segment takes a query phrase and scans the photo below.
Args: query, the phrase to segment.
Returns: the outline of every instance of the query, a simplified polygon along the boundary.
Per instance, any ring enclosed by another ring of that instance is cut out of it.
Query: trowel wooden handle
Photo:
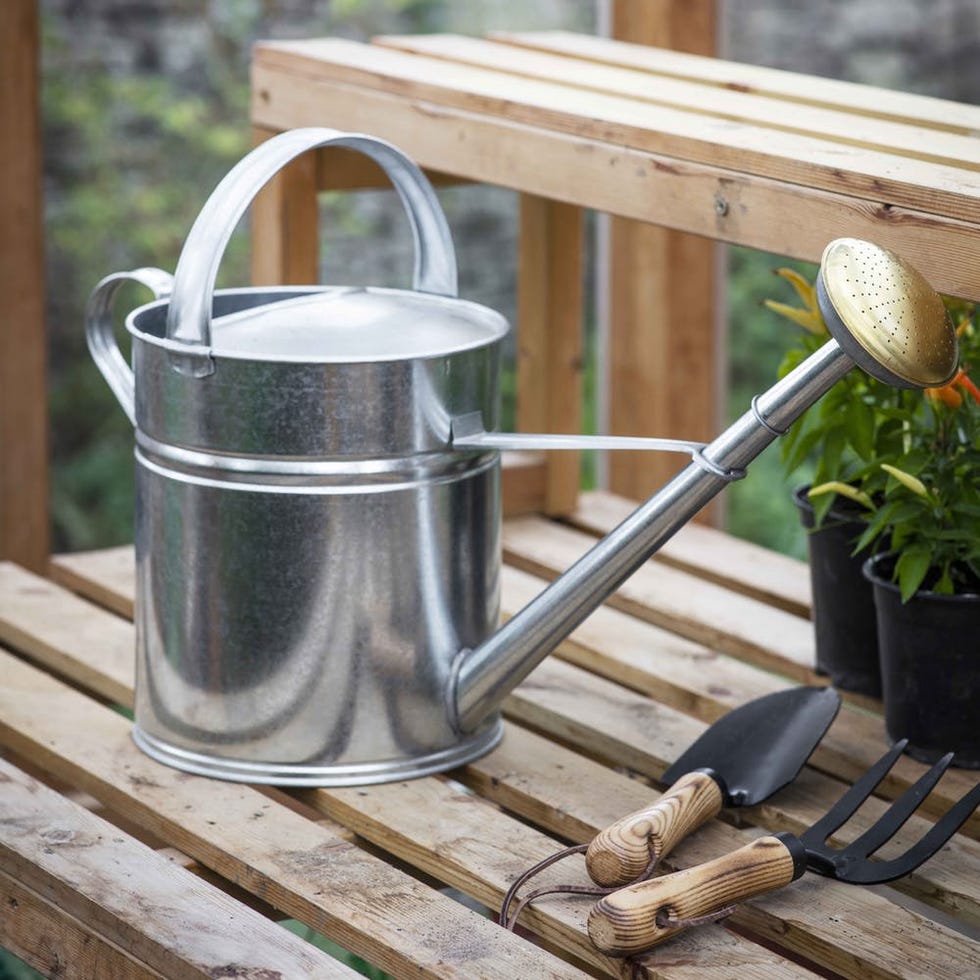
[[[728,905],[783,886],[799,877],[806,868],[806,855],[802,844],[790,834],[762,837],[731,853],[704,864],[625,887],[601,899],[592,910],[588,923],[589,936],[600,951],[615,955],[630,955],[657,945],[685,927],[676,921],[699,917],[719,910]]]
[[[723,799],[718,783],[706,772],[692,772],[681,777],[654,803],[621,819],[597,835],[590,844],[586,856],[587,870],[597,884],[609,887],[627,884],[636,880],[648,866],[652,852],[661,858],[686,836],[720,811]]]

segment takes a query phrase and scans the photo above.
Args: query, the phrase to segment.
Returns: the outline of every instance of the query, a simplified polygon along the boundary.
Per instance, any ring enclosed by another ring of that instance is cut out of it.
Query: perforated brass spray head
[[[893,386],[904,388],[939,387],[949,382],[957,371],[958,345],[952,322],[940,296],[917,270],[887,249],[858,239],[843,238],[832,241],[824,250],[817,282],[817,296],[821,312],[834,339],[855,363],[873,377]]]

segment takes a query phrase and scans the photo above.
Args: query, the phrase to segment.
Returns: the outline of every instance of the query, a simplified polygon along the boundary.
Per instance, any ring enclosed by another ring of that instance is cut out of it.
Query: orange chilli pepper
[[[956,385],[963,388],[980,404],[980,390],[966,374],[964,369],[960,369],[950,382],[945,386],[924,389],[926,396],[943,402],[953,409],[958,408],[962,403],[962,395],[956,389]]]
[[[925,389],[925,395],[929,398],[937,401],[941,401],[951,408],[955,409],[960,407],[962,403],[962,397],[958,391],[953,387],[953,382],[945,386]]]
[[[962,369],[953,383],[957,383],[967,390],[978,403],[980,403],[980,390],[966,374]]]

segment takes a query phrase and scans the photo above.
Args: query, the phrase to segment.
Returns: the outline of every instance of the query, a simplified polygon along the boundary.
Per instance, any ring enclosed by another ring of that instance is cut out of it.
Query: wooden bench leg
[[[316,284],[319,280],[318,258],[319,251],[317,192],[317,155],[307,152],[277,174],[257,197],[252,209],[252,285]],[[261,128],[253,128],[253,141],[255,145],[275,134]]]
[[[582,394],[583,214],[580,208],[530,195],[521,195],[518,295],[517,426],[520,431],[580,433],[582,424]],[[569,513],[576,505],[580,480],[579,453],[563,451],[547,453],[544,510],[548,514]]]
[[[38,109],[38,10],[33,0],[6,0],[0,7],[0,144],[0,289],[0,557],[12,560],[36,571],[45,571],[49,551],[48,432],[40,148]]]
[[[609,377],[616,380],[609,388],[608,430],[618,435],[657,436],[708,441],[717,432],[716,407],[719,400],[714,335],[715,258],[714,242],[625,219],[613,219],[610,230],[609,311]],[[663,453],[615,452],[609,458],[609,489],[640,500],[648,496],[688,462],[684,456]]]
[[[716,246],[711,240],[615,217],[610,224],[609,255],[609,377],[616,379],[609,396],[608,429],[615,434],[658,436],[708,441],[718,432],[722,387],[715,368],[719,362],[714,335],[716,271]],[[612,6],[611,33],[617,39],[705,55],[715,54],[716,0],[690,0],[682,5],[666,0],[651,0],[642,4],[616,0]],[[610,453],[608,488],[637,500],[648,497],[688,461],[671,453]]]

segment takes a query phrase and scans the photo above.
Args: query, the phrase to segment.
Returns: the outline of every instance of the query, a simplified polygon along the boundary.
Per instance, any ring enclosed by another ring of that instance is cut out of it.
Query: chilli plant
[[[788,474],[812,458],[816,472],[809,494],[819,525],[835,501],[845,500],[854,516],[867,521],[854,553],[880,548],[895,554],[894,576],[905,602],[921,588],[944,594],[980,593],[980,391],[969,375],[980,371],[980,330],[975,305],[947,299],[945,303],[955,322],[960,345],[960,369],[946,386],[918,391],[896,389],[857,371],[851,372],[796,423],[782,444],[782,458]],[[783,375],[830,338],[818,307],[813,285],[792,269],[779,269],[778,273],[792,284],[803,304],[802,308],[769,300],[765,305],[804,328],[799,342],[786,356],[779,372]]]

